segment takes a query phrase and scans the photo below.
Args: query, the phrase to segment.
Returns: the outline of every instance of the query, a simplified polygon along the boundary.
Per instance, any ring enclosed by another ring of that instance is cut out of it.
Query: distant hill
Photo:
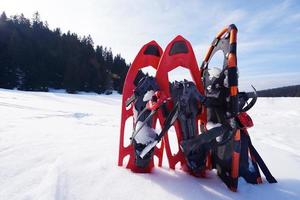
[[[257,92],[259,97],[300,97],[300,85],[294,85],[296,86],[291,86],[276,88],[272,89],[262,90]]]

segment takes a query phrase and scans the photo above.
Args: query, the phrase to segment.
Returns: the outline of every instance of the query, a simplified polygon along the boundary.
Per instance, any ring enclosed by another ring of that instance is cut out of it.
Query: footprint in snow
[[[74,117],[78,119],[81,119],[85,117],[90,116],[90,114],[86,113],[74,113],[73,116]]]

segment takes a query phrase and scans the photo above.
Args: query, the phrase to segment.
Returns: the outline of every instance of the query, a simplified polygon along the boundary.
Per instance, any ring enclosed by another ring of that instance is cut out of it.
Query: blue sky
[[[113,52],[120,53],[129,62],[133,60],[135,55],[143,44],[154,39],[164,48],[176,35],[181,34],[192,43],[199,64],[201,63],[208,47],[217,32],[228,24],[235,23],[239,29],[238,36],[238,64],[240,76],[240,84],[242,88],[248,88],[251,83],[259,89],[296,84],[300,84],[300,0],[283,0],[213,1],[207,1],[151,0],[142,0],[138,1],[130,0],[119,1],[107,0],[97,0],[75,1],[66,0],[62,2],[58,0],[46,0],[42,1],[32,0],[0,0],[0,11],[4,10],[9,15],[24,13],[26,17],[31,17],[35,11],[39,11],[43,20],[47,20],[51,28],[61,27],[63,31],[70,30],[81,35],[91,35],[95,44],[100,44],[112,47]]]

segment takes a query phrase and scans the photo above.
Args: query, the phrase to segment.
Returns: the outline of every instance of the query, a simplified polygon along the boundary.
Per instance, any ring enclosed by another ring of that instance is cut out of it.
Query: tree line
[[[264,90],[258,91],[257,93],[259,97],[300,97],[300,85],[295,85],[293,86],[289,86],[277,88]]]
[[[116,90],[121,93],[126,75],[129,67],[124,58],[119,54],[114,56],[110,48],[99,46],[94,47],[93,41],[90,35],[81,37],[76,34],[69,31],[63,34],[59,28],[50,31],[47,22],[42,21],[38,12],[34,14],[32,19],[25,18],[23,14],[9,17],[3,12],[0,17],[0,88],[15,89],[30,91],[47,91],[51,88],[56,89],[64,89],[70,93],[75,93],[79,91],[102,93],[106,91]]]

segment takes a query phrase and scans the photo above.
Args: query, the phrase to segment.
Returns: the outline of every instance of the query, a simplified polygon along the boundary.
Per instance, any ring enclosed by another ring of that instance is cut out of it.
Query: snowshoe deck
[[[262,160],[252,145],[250,138],[247,132],[247,127],[242,125],[239,121],[247,121],[244,116],[248,116],[248,120],[251,119],[243,110],[239,100],[238,81],[237,58],[236,54],[237,44],[237,27],[233,24],[228,27],[223,29],[216,37],[213,41],[209,49],[201,66],[201,72],[202,80],[205,79],[204,75],[209,65],[210,61],[217,51],[222,51],[224,55],[223,69],[221,74],[227,77],[227,89],[226,93],[228,94],[227,109],[227,118],[231,118],[238,123],[232,138],[224,144],[213,149],[209,160],[211,160],[210,166],[217,169],[217,173],[230,190],[237,191],[238,183],[238,179],[240,176],[244,177],[247,182],[255,184],[261,183],[261,178],[258,167],[258,163],[262,168],[266,175],[269,182],[276,182],[276,181],[269,172]],[[256,100],[256,96],[248,107],[249,109],[253,106]],[[251,173],[248,166],[252,165],[252,171]]]
[[[196,59],[190,42],[181,36],[177,36],[168,44],[160,61],[156,75],[156,79],[159,85],[160,89],[167,97],[171,97],[170,88],[169,89],[170,84],[169,81],[168,72],[176,68],[181,67],[188,69],[193,80],[198,90],[203,92],[203,88],[200,79],[200,73]],[[176,120],[173,126],[174,126],[178,142],[178,152],[172,152],[169,139],[168,134],[165,134],[164,139],[166,152],[170,168],[175,169],[176,164],[180,163],[182,168],[186,170],[186,161],[183,153],[180,149],[179,145],[182,139],[182,131],[178,120]],[[159,119],[161,124],[163,124],[165,119],[164,113],[160,110],[158,114]],[[172,102],[167,102],[167,110],[171,111],[174,106]]]
[[[142,68],[150,66],[157,70],[161,55],[163,52],[161,48],[155,41],[151,41],[143,46],[137,55],[128,71],[125,82],[123,90],[122,105],[121,122],[120,131],[119,152],[118,165],[122,167],[125,156],[129,156],[129,160],[126,167],[130,169],[134,172],[143,173],[149,173],[154,166],[154,162],[152,157],[148,166],[144,168],[141,168],[135,165],[135,157],[133,144],[129,144],[128,146],[124,146],[124,139],[130,139],[128,138],[124,138],[124,135],[126,120],[133,116],[133,104],[127,107],[126,103],[128,99],[133,96],[133,92],[135,88],[134,82],[136,77],[138,73]],[[154,154],[158,159],[158,166],[162,166],[162,162],[164,145],[163,142],[160,148],[155,147]],[[153,122],[153,126],[155,126],[155,122]],[[152,120],[155,121],[155,119]],[[134,126],[134,124],[131,125]]]

